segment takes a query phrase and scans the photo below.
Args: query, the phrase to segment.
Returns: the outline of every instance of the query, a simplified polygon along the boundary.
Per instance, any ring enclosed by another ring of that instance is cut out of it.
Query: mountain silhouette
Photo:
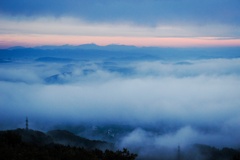
[[[47,135],[51,137],[53,139],[54,143],[65,145],[81,147],[92,149],[94,148],[109,149],[113,148],[113,144],[108,143],[104,141],[94,140],[90,140],[76,135],[68,131],[64,130],[54,130],[47,132]]]
[[[9,141],[9,140],[14,142],[16,138],[14,137],[19,137],[20,141],[21,141],[25,143],[32,144],[40,146],[52,144],[59,144],[67,146],[79,147],[83,147],[89,149],[96,149],[94,148],[103,149],[109,149],[113,148],[113,144],[109,143],[105,141],[95,140],[89,140],[89,139],[78,136],[68,131],[64,130],[55,130],[49,131],[46,133],[40,131],[34,130],[28,129],[30,130],[22,129],[15,129],[17,130],[0,131],[0,140],[5,141]],[[4,136],[8,134],[8,137]]]
[[[39,131],[33,130],[19,129],[14,130],[0,131],[0,160],[13,160],[17,159],[26,160],[33,160],[31,159],[40,160],[46,159],[53,160],[63,160],[67,159],[76,160],[122,160],[134,160],[137,156],[136,154],[132,154],[126,149],[114,151],[113,150],[105,149],[105,151],[97,148],[101,144],[107,145],[107,142],[99,141],[94,141],[74,135],[74,134],[65,130],[56,130],[50,131],[46,133]]]

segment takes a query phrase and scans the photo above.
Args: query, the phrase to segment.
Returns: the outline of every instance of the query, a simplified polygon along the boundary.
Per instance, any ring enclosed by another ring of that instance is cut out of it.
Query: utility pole
[[[28,117],[26,117],[26,130],[28,130]]]
[[[177,160],[181,160],[180,149],[180,145],[178,145],[177,154]]]

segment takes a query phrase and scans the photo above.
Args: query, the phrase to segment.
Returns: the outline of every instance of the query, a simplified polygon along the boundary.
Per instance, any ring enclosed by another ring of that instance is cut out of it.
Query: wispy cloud
[[[176,47],[180,46],[184,47],[189,46],[239,46],[239,39],[240,35],[239,28],[240,23],[239,18],[240,13],[238,7],[240,5],[238,0],[230,0],[232,1],[223,0],[220,2],[216,0],[209,1],[205,0],[201,2],[185,0],[178,1],[174,0],[161,0],[157,1],[153,0],[145,1],[126,1],[106,0],[101,2],[93,0],[87,2],[69,0],[71,1],[61,0],[57,2],[51,1],[33,1],[28,0],[23,3],[15,0],[10,1],[3,0],[0,7],[0,22],[1,46],[4,47],[16,45],[32,46],[39,45],[79,44],[86,43],[96,43],[102,45],[115,43],[142,46],[155,46]],[[199,37],[209,37],[214,38],[214,42],[209,40],[199,41]],[[168,38],[177,38],[177,41]],[[194,38],[192,39],[180,39],[182,38]],[[61,41],[58,39],[67,39]],[[39,38],[33,39],[37,36]]]
[[[112,23],[92,23],[83,21],[75,18],[67,17],[56,18],[52,17],[40,17],[36,19],[28,18],[23,17],[19,19],[18,18],[10,19],[6,17],[2,17],[0,21],[2,26],[0,28],[1,34],[32,34],[55,35],[62,35],[95,36],[104,36],[109,37],[113,36],[132,37],[233,37],[240,36],[239,27],[222,24],[218,24],[197,25],[186,24],[166,25],[159,24],[154,27],[134,24],[126,22]]]
[[[175,1],[177,0],[162,0],[154,1],[156,0],[130,1],[124,0],[120,1],[116,0],[105,0],[100,2],[95,0],[87,1],[61,0],[57,2],[44,0],[40,1],[35,1],[27,0],[23,3],[17,0],[7,1],[9,0],[2,0],[0,9],[2,14],[13,15],[25,15],[30,17],[43,16],[55,16],[57,17],[68,16],[80,18],[92,22],[109,22],[129,21],[140,24],[153,25],[160,23],[184,22],[201,24],[218,23],[239,24],[239,0],[223,0],[220,2],[217,0],[204,0],[200,2],[196,0],[191,1],[187,0]]]
[[[180,146],[180,152],[181,156],[191,157],[191,154],[194,154],[195,159],[201,159],[205,156],[208,156],[202,154],[193,148],[193,144],[204,144],[212,146],[215,146],[220,148],[224,146],[232,147],[234,146],[236,147],[240,144],[232,139],[238,139],[239,131],[233,133],[232,130],[234,128],[238,128],[237,125],[230,125],[233,127],[226,130],[229,126],[229,124],[223,124],[221,128],[214,132],[207,133],[193,128],[189,126],[185,126],[181,128],[175,132],[164,134],[157,134],[153,132],[144,130],[140,128],[136,129],[124,137],[122,139],[119,144],[118,143],[119,148],[127,146],[131,151],[139,154],[139,157],[147,159],[151,158],[152,159],[157,159],[161,158],[168,159],[176,159],[177,155],[177,147]]]

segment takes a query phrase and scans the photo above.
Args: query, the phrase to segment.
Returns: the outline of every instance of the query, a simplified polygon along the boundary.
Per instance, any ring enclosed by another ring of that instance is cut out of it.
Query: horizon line
[[[58,46],[69,45],[76,46],[90,44],[94,44],[98,46],[121,45],[125,46],[146,47],[169,48],[198,48],[221,47],[240,47],[240,39],[232,38],[227,38],[227,39],[219,37],[114,37],[92,36],[70,36],[64,35],[66,36],[58,35],[0,35],[0,48],[3,49],[11,48],[16,46],[20,46],[30,48],[41,46]]]

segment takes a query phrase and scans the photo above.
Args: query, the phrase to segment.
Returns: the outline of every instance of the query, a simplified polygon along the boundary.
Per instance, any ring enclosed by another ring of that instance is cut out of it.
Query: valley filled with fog
[[[94,48],[38,48],[32,49],[20,48],[1,50],[0,55],[0,130],[24,127],[26,115],[29,119],[29,128],[45,131],[56,128],[68,129],[76,134],[90,138],[110,141],[115,143],[118,148],[127,148],[143,157],[150,155],[165,154],[171,151],[175,153],[178,145],[183,150],[187,150],[192,144],[204,144],[220,148],[225,147],[240,148],[240,142],[240,93],[240,58],[239,49],[217,49],[212,52],[213,49],[178,49],[134,48],[127,48],[123,46],[107,47],[100,47]]]

